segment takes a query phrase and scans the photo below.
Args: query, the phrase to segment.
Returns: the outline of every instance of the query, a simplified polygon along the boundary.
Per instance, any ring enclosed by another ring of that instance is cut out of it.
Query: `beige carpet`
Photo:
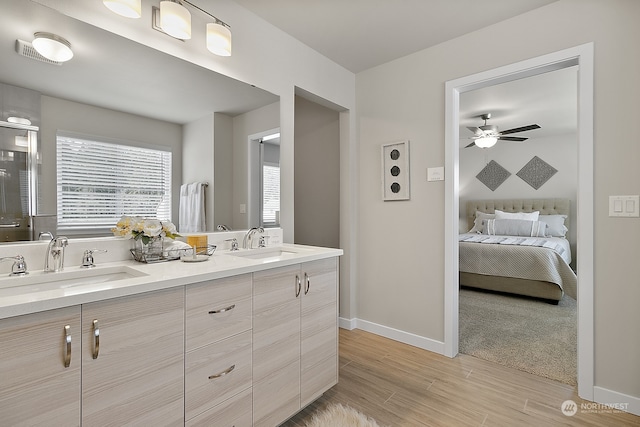
[[[459,301],[459,352],[572,385],[576,385],[577,343],[577,324],[576,301],[565,295],[557,306],[538,300],[465,289],[461,289]]]
[[[333,404],[322,410],[317,412],[313,417],[306,425],[306,427],[380,427],[375,420],[348,406],[344,406],[340,404]]]

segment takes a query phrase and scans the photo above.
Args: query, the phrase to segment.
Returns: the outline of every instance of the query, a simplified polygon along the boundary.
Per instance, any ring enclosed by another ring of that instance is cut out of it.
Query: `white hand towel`
[[[206,226],[205,213],[204,186],[199,182],[195,183],[183,184],[180,191],[179,222],[180,233],[204,232]]]

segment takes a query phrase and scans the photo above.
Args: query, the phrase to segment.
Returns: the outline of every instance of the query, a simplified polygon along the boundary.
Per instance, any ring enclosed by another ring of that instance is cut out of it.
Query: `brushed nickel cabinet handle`
[[[100,333],[98,325],[98,320],[94,319],[92,323],[93,323],[93,330],[94,342],[93,353],[92,355],[93,359],[97,359],[99,354],[99,341]]]
[[[219,378],[228,374],[234,370],[235,368],[235,364],[225,370],[217,374],[212,375],[208,377],[209,380]]]
[[[296,280],[297,284],[296,289],[296,298],[299,297],[301,290],[301,281],[299,275],[296,275]]]
[[[70,366],[71,360],[71,353],[72,349],[71,344],[71,338],[70,325],[66,325],[64,326],[65,336],[65,346],[64,367],[67,368]]]
[[[232,304],[232,305],[221,309],[209,311],[208,313],[211,314],[217,314],[226,312],[231,310],[235,308],[235,304]]]
[[[305,271],[305,276],[306,286],[304,294],[307,295],[310,289],[310,277]]]

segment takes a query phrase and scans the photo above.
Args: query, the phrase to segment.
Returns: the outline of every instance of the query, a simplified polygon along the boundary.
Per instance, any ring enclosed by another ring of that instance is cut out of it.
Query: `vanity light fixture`
[[[32,43],[34,49],[42,56],[52,61],[61,62],[65,62],[69,60],[73,57],[73,52],[70,43],[65,39],[52,33],[44,32],[36,32],[34,35],[34,39]]]
[[[103,3],[108,9],[117,14],[124,17],[137,19],[141,17],[141,0],[103,0]]]
[[[232,37],[229,25],[196,5],[186,0],[166,0],[160,2],[160,7],[152,7],[152,27],[157,30],[165,33],[177,39],[183,40],[187,40],[191,38],[191,15],[185,4],[201,12],[215,21],[206,24],[206,46],[209,51],[220,56],[231,56],[232,46]]]
[[[481,148],[488,148],[492,147],[497,143],[498,139],[497,137],[483,137],[481,138],[475,139],[475,145]]]
[[[160,1],[160,26],[164,32],[173,37],[178,39],[185,40],[191,38],[191,14],[184,6],[177,2],[167,0],[167,1]]]

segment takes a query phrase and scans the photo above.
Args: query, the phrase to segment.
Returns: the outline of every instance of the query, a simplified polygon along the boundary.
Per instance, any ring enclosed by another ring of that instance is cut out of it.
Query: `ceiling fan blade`
[[[540,126],[536,124],[532,124],[532,125],[525,126],[511,129],[503,131],[500,132],[501,135],[509,134],[527,131],[536,129],[540,128]]]
[[[505,137],[502,136],[498,137],[498,139],[503,141],[507,141],[522,142],[528,139],[529,138],[523,137]]]
[[[476,146],[475,141],[471,143],[464,147],[464,148],[468,148],[474,146],[475,144]]]
[[[468,127],[466,128],[475,134],[475,135],[479,135],[483,134],[483,132],[480,128],[476,127]]]

